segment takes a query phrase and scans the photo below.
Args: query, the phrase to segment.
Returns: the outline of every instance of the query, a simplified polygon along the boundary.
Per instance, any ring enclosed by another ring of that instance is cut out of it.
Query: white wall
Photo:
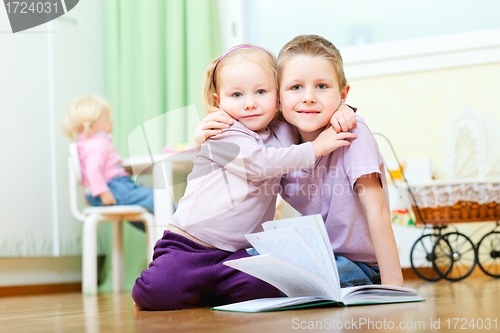
[[[0,235],[0,250],[8,255],[21,252],[26,255],[35,255],[39,253],[50,255],[51,251],[42,245],[52,242],[52,214],[50,194],[51,188],[49,116],[48,67],[48,56],[47,33],[39,33],[47,30],[47,27],[36,27],[30,33],[16,34],[0,33],[0,71],[1,75],[0,100],[1,119],[0,124],[0,154],[1,158],[0,173],[4,179],[0,191],[0,223],[2,231]],[[0,10],[0,31],[11,30],[5,10]]]
[[[90,93],[105,95],[104,66],[104,2],[100,0],[86,0],[79,3],[72,11],[56,20],[23,32],[12,34],[6,12],[0,9],[0,115],[0,154],[1,158],[0,173],[5,179],[0,189],[0,257],[77,255],[81,253],[81,223],[74,220],[69,211],[67,173],[68,140],[62,136],[60,126],[64,106],[73,98]]]
[[[348,1],[334,0],[234,0],[243,2],[245,43],[253,43],[268,48],[277,54],[283,45],[297,35],[306,34],[316,34],[325,37],[339,47],[346,47],[363,44],[370,44],[470,31],[500,28],[500,2],[496,0],[431,0],[411,1],[389,0],[352,0]]]

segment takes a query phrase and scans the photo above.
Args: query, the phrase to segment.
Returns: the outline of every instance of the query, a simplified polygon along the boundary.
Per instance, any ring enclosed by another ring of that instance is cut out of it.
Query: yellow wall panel
[[[359,108],[358,114],[366,120],[372,132],[381,132],[391,140],[400,160],[415,158],[429,158],[436,167],[437,178],[444,178],[442,171],[442,159],[445,129],[448,120],[457,112],[466,108],[472,108],[500,120],[500,62],[493,64],[414,73],[349,80],[351,88],[347,102]],[[379,141],[379,145],[385,158],[389,160],[394,158],[385,142]]]

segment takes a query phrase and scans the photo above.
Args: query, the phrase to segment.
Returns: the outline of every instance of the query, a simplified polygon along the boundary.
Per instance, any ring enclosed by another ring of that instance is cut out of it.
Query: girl
[[[143,309],[160,310],[181,309],[193,298],[201,293],[201,301],[212,305],[258,298],[279,296],[278,290],[264,282],[251,276],[223,265],[223,262],[248,256],[244,248],[250,247],[244,235],[262,230],[261,223],[273,217],[276,199],[276,189],[279,185],[281,175],[288,172],[312,167],[317,157],[327,154],[339,147],[349,145],[344,139],[356,137],[350,133],[336,134],[333,129],[326,130],[313,141],[283,149],[275,149],[282,146],[279,137],[288,135],[276,131],[270,124],[277,110],[277,95],[275,57],[268,51],[254,45],[241,45],[230,50],[218,58],[207,68],[203,92],[203,101],[208,111],[223,109],[235,119],[234,124],[209,140],[202,147],[194,163],[193,171],[188,177],[188,183],[185,193],[162,238],[157,242],[152,262],[136,281],[132,294],[135,304]]]
[[[342,286],[379,283],[397,286],[403,286],[403,280],[396,245],[390,221],[387,190],[383,161],[374,138],[362,118],[356,117],[357,126],[351,130],[359,136],[349,147],[342,147],[325,156],[319,158],[312,169],[292,172],[282,178],[282,197],[302,214],[307,215],[321,213],[325,223],[336,257]],[[331,115],[346,99],[350,88],[344,75],[342,59],[340,53],[332,43],[319,36],[310,35],[296,37],[282,48],[278,57],[277,65],[280,100],[279,108],[287,122],[299,129],[297,137],[281,137],[282,142],[294,143],[315,140],[329,123]],[[224,125],[215,123],[223,118],[205,120],[211,128],[216,130]],[[336,127],[349,128],[353,124],[348,115],[346,123]],[[205,135],[198,133],[197,138]]]
[[[64,134],[72,140],[76,138],[82,173],[82,183],[88,203],[93,206],[114,205],[141,205],[154,214],[154,203],[153,190],[138,186],[131,180],[130,176],[123,168],[121,158],[116,149],[111,138],[112,126],[111,118],[112,110],[108,102],[102,98],[92,95],[73,100],[67,107],[64,114],[62,124]],[[140,222],[132,222],[134,226],[144,231],[144,225]]]

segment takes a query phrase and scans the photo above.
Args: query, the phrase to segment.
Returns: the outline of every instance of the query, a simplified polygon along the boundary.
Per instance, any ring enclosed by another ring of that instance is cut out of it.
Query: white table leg
[[[113,221],[112,224],[112,274],[113,290],[115,293],[120,292],[124,290],[124,257],[123,234],[123,221]]]
[[[170,219],[173,214],[173,194],[171,190],[173,182],[173,162],[162,160],[155,163],[153,167],[154,200],[155,212],[155,226],[153,232],[156,233],[157,239],[161,238],[163,236],[163,232],[166,228]]]

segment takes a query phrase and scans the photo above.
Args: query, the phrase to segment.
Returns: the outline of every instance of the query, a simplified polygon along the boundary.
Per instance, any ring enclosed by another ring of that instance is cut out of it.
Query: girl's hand
[[[194,142],[197,148],[210,137],[222,133],[222,129],[226,129],[230,127],[234,122],[230,115],[225,112],[221,110],[219,111],[208,114],[197,127],[194,136]]]
[[[103,205],[107,206],[112,205],[116,205],[116,201],[113,195],[109,190],[108,192],[101,193],[100,196],[101,200]]]
[[[356,126],[356,116],[353,110],[346,104],[342,103],[337,110],[332,116],[330,122],[333,127],[337,133],[346,132],[352,128]]]
[[[326,155],[330,153],[334,150],[340,147],[350,145],[350,141],[344,139],[354,139],[358,136],[356,134],[348,132],[342,132],[338,133],[331,127],[329,127],[319,134],[319,135],[312,143],[315,155],[315,158]]]

